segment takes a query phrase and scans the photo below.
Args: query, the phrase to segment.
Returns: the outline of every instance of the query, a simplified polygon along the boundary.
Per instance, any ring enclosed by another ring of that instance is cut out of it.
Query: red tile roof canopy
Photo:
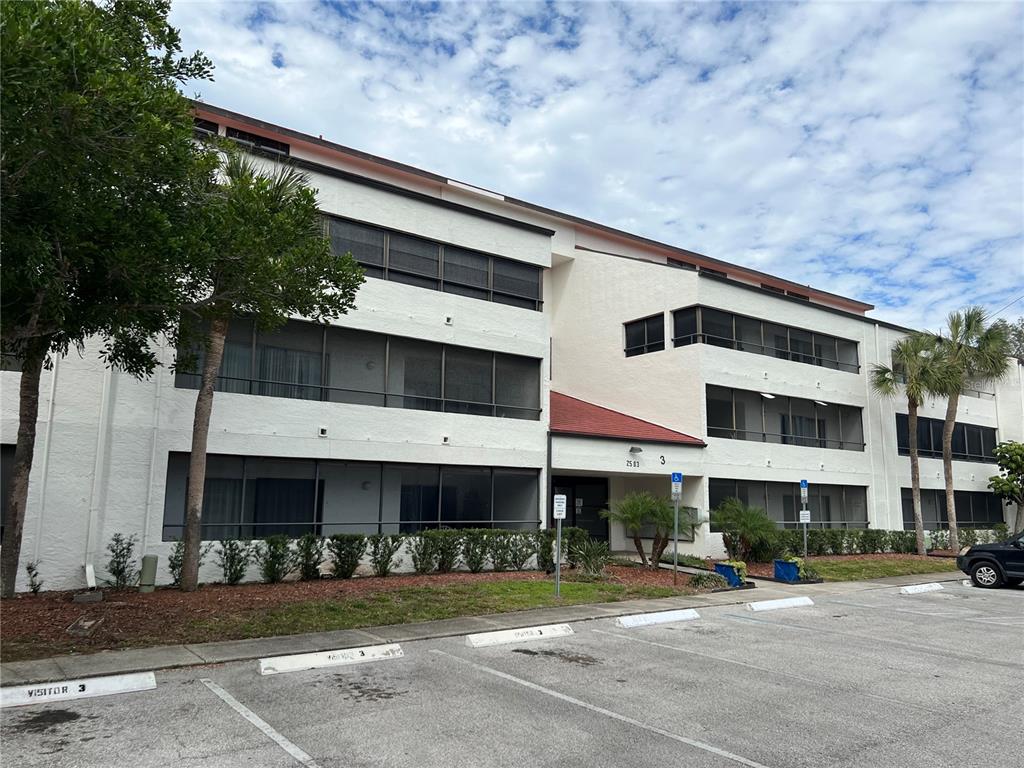
[[[550,392],[550,431],[554,434],[585,436],[646,442],[672,443],[702,447],[706,446],[703,440],[641,419],[556,392]]]

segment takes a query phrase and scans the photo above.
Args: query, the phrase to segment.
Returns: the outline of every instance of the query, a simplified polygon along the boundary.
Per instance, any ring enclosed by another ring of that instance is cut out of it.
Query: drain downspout
[[[106,458],[108,447],[110,408],[113,372],[108,367],[105,371],[98,423],[92,486],[87,524],[83,567],[87,585],[91,590],[96,587],[95,569],[94,564],[96,544],[95,539],[101,501],[106,482],[104,471],[107,464]]]

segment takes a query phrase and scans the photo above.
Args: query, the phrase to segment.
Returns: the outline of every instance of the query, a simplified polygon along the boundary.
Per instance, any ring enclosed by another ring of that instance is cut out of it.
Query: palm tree
[[[667,538],[663,533],[666,526],[671,530],[673,517],[673,507],[667,498],[657,496],[647,491],[628,493],[609,510],[601,510],[601,516],[614,522],[621,523],[632,540],[644,566],[657,569],[659,556],[664,549],[663,541],[667,545]],[[643,528],[648,525],[654,525],[656,529],[650,562],[644,550],[641,535]]]
[[[947,407],[943,432],[943,459],[950,548],[959,551],[959,543],[956,518],[952,464],[952,438],[960,394],[967,386],[990,383],[1002,377],[1009,368],[1010,345],[1007,329],[1003,324],[987,324],[988,316],[982,307],[973,306],[947,316],[947,331],[938,338],[937,354],[948,368],[950,376],[939,393],[947,396]]]
[[[936,353],[937,341],[933,335],[921,332],[916,332],[896,342],[892,350],[892,366],[874,364],[871,373],[871,388],[877,394],[884,397],[894,397],[902,387],[907,400],[913,514],[918,555],[925,555],[924,527],[921,506],[919,452],[917,437],[918,410],[927,395],[943,391],[949,387],[948,371]]]

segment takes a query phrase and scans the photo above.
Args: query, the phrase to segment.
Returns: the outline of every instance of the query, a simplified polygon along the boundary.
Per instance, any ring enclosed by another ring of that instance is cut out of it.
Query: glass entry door
[[[593,538],[607,541],[609,534],[609,525],[607,520],[601,517],[600,512],[608,507],[608,482],[606,478],[575,477],[555,476],[553,480],[554,495],[565,494],[567,503],[566,525],[582,528]]]

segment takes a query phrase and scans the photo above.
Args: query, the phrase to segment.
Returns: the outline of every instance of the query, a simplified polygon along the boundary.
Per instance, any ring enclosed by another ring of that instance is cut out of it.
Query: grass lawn
[[[958,570],[953,559],[907,555],[892,555],[881,557],[860,557],[856,556],[836,557],[819,557],[809,558],[809,563],[821,576],[825,581],[854,581],[896,576],[942,572],[953,572]]]
[[[206,619],[192,623],[195,634],[206,639],[212,637],[260,637],[356,628],[378,625],[401,624],[564,605],[607,602],[638,598],[661,598],[677,594],[672,588],[655,586],[628,586],[604,583],[562,582],[560,600],[555,599],[551,582],[541,581],[509,581],[453,585],[442,588],[428,587],[412,587],[342,600],[323,600],[297,603],[246,616],[228,616]]]
[[[73,653],[89,653],[101,650],[229,640],[417,622],[566,605],[668,597],[695,592],[683,584],[673,589],[670,575],[639,569],[625,569],[635,580],[577,581],[571,571],[562,583],[561,600],[555,600],[552,580],[540,574],[482,574],[478,578],[465,573],[444,577],[400,577],[229,587],[213,584],[189,595],[165,588],[147,596],[129,590],[110,593],[102,603],[74,605],[67,594],[53,593],[5,601],[0,646],[2,661],[17,661]],[[74,637],[65,630],[77,618],[99,619],[94,632],[87,637]],[[640,579],[656,579],[663,583],[645,583]]]

